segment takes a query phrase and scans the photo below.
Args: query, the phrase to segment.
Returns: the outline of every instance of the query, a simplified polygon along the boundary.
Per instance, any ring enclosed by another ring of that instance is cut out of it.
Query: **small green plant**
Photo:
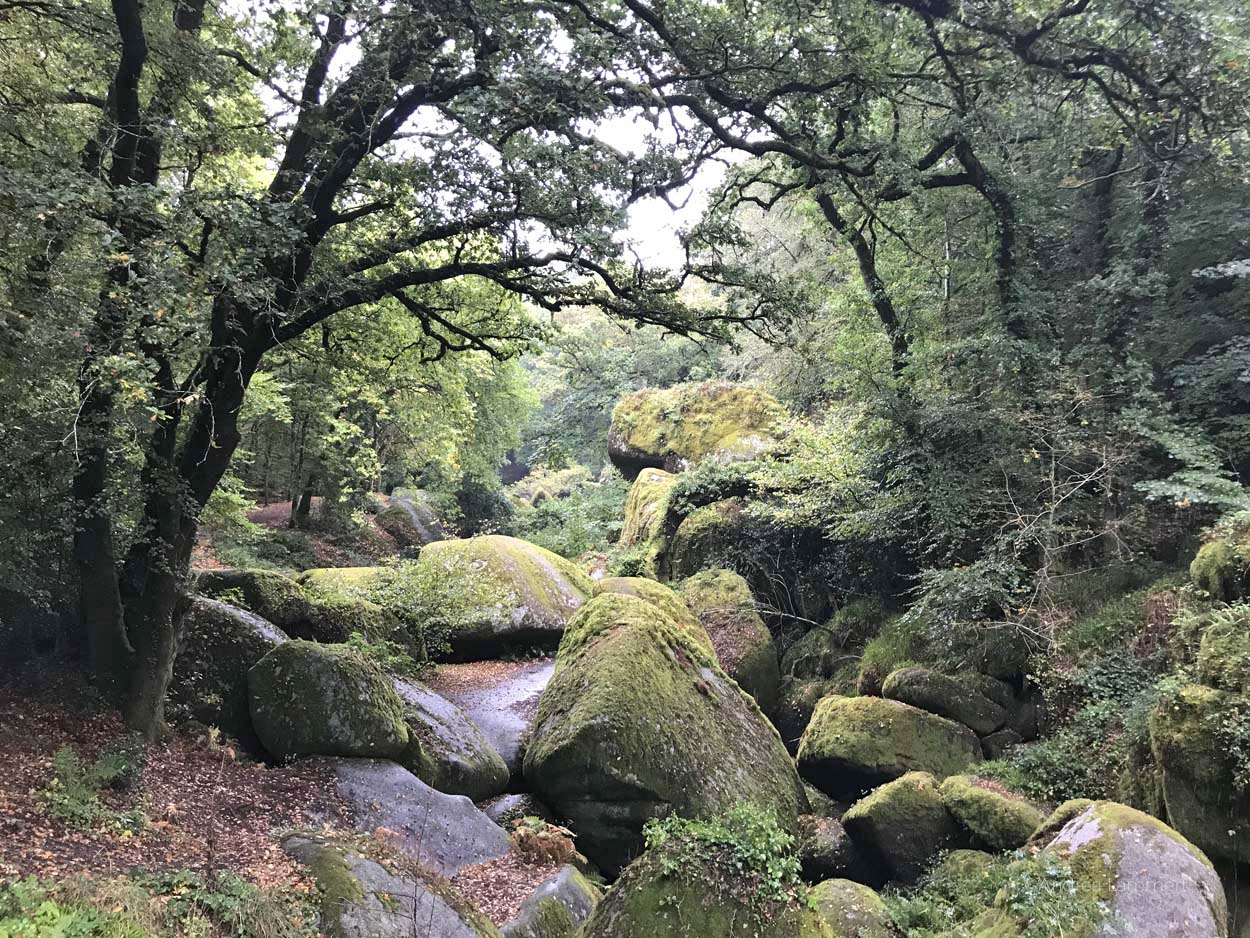
[[[767,901],[782,902],[807,895],[801,879],[795,838],[780,826],[772,814],[748,804],[739,804],[720,817],[709,819],[689,819],[676,816],[648,821],[643,831],[648,849],[660,850],[666,872],[680,875],[692,858],[714,864],[728,862],[736,872],[755,880],[754,896]]]
[[[387,671],[418,678],[429,669],[431,663],[426,659],[413,657],[411,646],[388,640],[370,639],[360,632],[352,632],[345,644],[362,657],[372,661]]]
[[[125,787],[137,771],[137,762],[132,747],[123,747],[106,752],[90,765],[86,765],[72,748],[63,747],[53,755],[53,776],[37,796],[37,801],[49,815],[76,827],[87,829],[105,826],[131,833],[139,832],[146,826],[147,818],[141,810],[113,811],[102,802],[100,796],[105,789]]]

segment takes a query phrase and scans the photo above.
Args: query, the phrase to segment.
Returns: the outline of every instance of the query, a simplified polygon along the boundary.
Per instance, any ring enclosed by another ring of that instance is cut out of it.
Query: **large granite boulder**
[[[1242,864],[1250,855],[1250,795],[1235,783],[1238,760],[1220,738],[1221,728],[1238,713],[1244,713],[1244,697],[1202,685],[1186,685],[1175,692],[1161,696],[1151,714],[1149,724],[1152,754],[1162,774],[1162,791],[1168,820],[1180,833],[1214,857]]]
[[[544,548],[516,538],[499,535],[488,535],[465,539],[432,542],[422,550],[418,563],[425,567],[434,567],[441,574],[465,579],[483,599],[481,611],[449,636],[454,656],[466,659],[491,658],[536,647],[556,648],[569,619],[591,595],[592,582],[575,564]]]
[[[966,775],[948,777],[940,786],[942,803],[963,828],[970,833],[975,843],[991,851],[1009,851],[1023,846],[1044,821],[1041,811],[1024,797],[1008,791],[993,781]]]
[[[658,608],[679,626],[686,630],[688,639],[702,650],[713,655],[717,654],[711,638],[700,619],[690,607],[685,599],[670,587],[651,579],[640,577],[608,577],[595,582],[592,593],[596,596],[608,593],[633,596],[645,600]]]
[[[502,938],[498,929],[445,881],[416,864],[385,863],[361,852],[356,845],[323,835],[293,834],[281,841],[284,851],[306,866],[317,886],[320,905],[320,933],[331,938],[449,938]]]
[[[343,646],[296,640],[277,645],[248,671],[249,708],[254,729],[265,750],[278,760],[307,755],[397,758],[409,747],[409,732],[404,719],[403,703],[393,686],[392,679],[376,665]]]
[[[790,831],[807,807],[806,795],[783,743],[753,701],[720,668],[713,657],[688,639],[686,631],[656,607],[631,595],[605,594],[592,599],[571,622],[558,654],[555,675],[543,693],[524,763],[524,776],[534,791],[577,830],[579,848],[608,873],[616,872],[641,850],[641,828],[647,819],[674,813],[692,816],[719,814],[744,801],[771,810]]]
[[[1007,708],[991,699],[970,683],[921,666],[909,666],[894,671],[887,676],[882,686],[882,696],[934,713],[967,726],[979,736],[986,736],[1003,727],[1007,720]]]
[[[820,701],[801,740],[798,752],[799,771],[808,781],[835,798],[852,797],[865,790],[913,771],[927,772],[940,779],[963,772],[982,759],[980,741],[968,727],[900,702],[872,697],[847,697],[829,696]]]
[[[766,713],[773,713],[778,703],[780,688],[780,675],[778,657],[771,633],[757,612],[755,602],[746,580],[730,570],[718,569],[701,572],[680,583],[680,594],[709,635],[722,669],[756,700]]]
[[[830,879],[818,884],[811,892],[811,900],[820,916],[824,919],[838,938],[900,938],[884,900],[872,889],[857,882],[845,879]]]
[[[660,469],[646,468],[639,472],[631,487],[626,501],[624,525],[618,542],[620,546],[626,547],[649,542],[659,534],[664,522],[664,505],[666,496],[676,480],[676,476]]]
[[[628,479],[633,479],[647,466],[677,473],[708,458],[726,462],[752,459],[766,447],[785,411],[775,399],[759,389],[720,382],[708,382],[700,384],[683,384],[664,389],[647,389],[625,395],[613,409],[608,442],[610,459]]]
[[[429,785],[443,792],[466,796],[474,801],[480,801],[502,793],[508,786],[509,770],[502,757],[468,716],[457,706],[417,681],[397,678],[394,682],[395,689],[403,703],[404,717],[409,733],[409,749],[398,759]]]
[[[282,630],[258,615],[218,601],[196,596],[192,601],[184,622],[184,631],[175,662],[169,693],[170,714],[176,720],[191,719],[217,728],[252,747],[256,742],[249,710],[248,673],[259,660],[289,638]]]
[[[932,775],[922,772],[912,772],[882,786],[853,805],[841,821],[857,846],[880,863],[892,879],[905,882],[915,881],[925,872],[936,856],[944,850],[961,845],[960,828],[943,803],[937,782]]]
[[[317,761],[329,767],[333,775],[337,794],[350,808],[353,823],[360,833],[372,834],[380,830],[395,850],[426,868],[444,876],[452,876],[462,868],[496,859],[508,853],[511,844],[505,831],[467,798],[437,791],[398,764],[384,760],[324,758]]]

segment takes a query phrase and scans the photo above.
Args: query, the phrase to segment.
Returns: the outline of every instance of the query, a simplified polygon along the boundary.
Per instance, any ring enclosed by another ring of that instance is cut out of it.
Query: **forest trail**
[[[458,705],[478,727],[503,758],[513,776],[520,774],[521,748],[522,738],[532,722],[540,696],[554,673],[554,657],[519,662],[491,661],[441,665],[430,682],[431,688]]]

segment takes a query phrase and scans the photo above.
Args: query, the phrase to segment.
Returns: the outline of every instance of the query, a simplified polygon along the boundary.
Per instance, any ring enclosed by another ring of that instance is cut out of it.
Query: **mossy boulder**
[[[808,882],[815,883],[834,878],[844,878],[880,885],[883,879],[880,869],[868,860],[852,839],[840,821],[830,817],[809,814],[800,817],[797,845],[803,878]]]
[[[1223,690],[1245,694],[1250,693],[1250,621],[1223,615],[1218,617],[1202,632],[1197,659],[1197,678],[1204,684]]]
[[[259,660],[289,638],[281,629],[254,613],[214,600],[196,596],[187,613],[169,690],[170,715],[176,720],[191,719],[215,727],[251,747],[257,745],[249,709],[248,673]]]
[[[1024,797],[1008,791],[995,782],[967,775],[948,777],[940,786],[941,800],[951,814],[974,838],[974,842],[989,850],[1002,852],[1012,850],[1024,845],[1044,820],[1041,811]]]
[[[830,879],[820,883],[811,891],[810,898],[818,914],[824,919],[838,938],[898,938],[900,933],[895,927],[888,908],[881,896],[869,887],[847,879]]]
[[[900,702],[881,698],[829,696],[820,701],[801,740],[798,752],[798,765],[802,776],[835,798],[853,796],[866,789],[914,771],[928,772],[941,779],[963,772],[982,759],[979,739],[966,726]]]
[[[666,496],[676,480],[676,476],[660,469],[648,468],[641,470],[631,486],[626,502],[624,523],[618,543],[624,547],[647,543],[659,534],[664,522],[664,505]]]
[[[722,382],[707,382],[698,384],[684,384],[662,389],[646,389],[626,395],[614,407],[609,430],[609,457],[627,478],[633,479],[643,468],[660,468],[675,473],[709,458],[727,462],[754,458],[766,446],[785,411],[775,399],[759,389]]]
[[[860,659],[859,651],[864,643],[876,635],[887,616],[879,599],[870,597],[853,600],[841,607],[826,623],[807,632],[787,650],[781,661],[781,671],[785,675],[808,679],[817,678],[830,679],[853,663],[857,667]]]
[[[911,666],[896,670],[887,676],[882,686],[882,696],[934,713],[967,726],[979,736],[985,736],[1001,728],[1007,720],[1007,710],[964,681],[921,666]]]
[[[571,938],[594,911],[602,896],[602,891],[573,866],[565,865],[542,882],[523,903],[516,917],[502,929],[504,938]]]
[[[1222,533],[1199,549],[1190,565],[1190,577],[1195,586],[1211,595],[1214,599],[1231,602],[1250,593],[1250,547],[1244,530],[1236,531],[1231,530]]]
[[[509,771],[503,759],[468,716],[457,706],[415,680],[395,679],[394,686],[403,703],[404,718],[409,731],[409,747],[398,760],[423,781],[439,791],[466,796],[477,802],[502,793],[508,785]]]
[[[925,772],[910,772],[880,787],[853,805],[843,817],[842,823],[858,847],[882,865],[892,879],[909,883],[918,879],[941,851],[960,845],[962,836],[959,826],[944,805],[936,778]]]
[[[1235,713],[1244,712],[1244,698],[1203,685],[1189,685],[1160,698],[1150,716],[1149,727],[1153,757],[1162,772],[1162,792],[1169,822],[1201,849],[1216,857],[1243,863],[1250,854],[1250,795],[1235,784],[1236,759],[1219,737],[1222,729]]]
[[[766,713],[773,713],[778,702],[780,682],[778,657],[771,633],[756,610],[756,604],[746,580],[729,569],[706,570],[682,582],[679,588],[681,596],[702,624],[710,637],[721,667],[745,690],[753,696]]]
[[[447,537],[447,531],[434,510],[421,493],[411,497],[397,496],[392,498],[387,506],[378,512],[375,519],[379,527],[392,537],[400,548],[410,550]]]
[[[583,938],[774,938],[841,938],[813,907],[799,901],[770,901],[759,896],[755,880],[747,873],[739,872],[729,857],[673,855],[666,847],[650,850],[629,866],[607,893],[583,928]]]
[[[317,888],[320,908],[320,933],[330,938],[412,938],[416,923],[422,938],[502,938],[498,929],[443,878],[428,872],[418,864],[398,862],[377,852],[373,844],[323,835],[295,834],[283,838],[282,847],[288,854],[306,866]]]
[[[302,587],[293,579],[273,570],[245,568],[200,570],[195,576],[194,589],[201,595],[240,606],[262,617],[285,631],[302,622],[307,616],[307,598]]]
[[[850,670],[830,680],[783,677],[779,692],[779,702],[771,716],[788,749],[795,752],[819,702],[827,696],[850,695],[854,693],[853,665]]]
[[[962,881],[982,875],[991,868],[996,859],[990,852],[968,848],[953,849],[942,855],[938,862],[933,865],[930,875],[935,879],[942,879],[950,881]]]
[[[633,596],[645,600],[658,608],[678,625],[688,631],[688,638],[703,650],[714,655],[715,651],[711,638],[700,619],[691,609],[684,598],[671,588],[654,580],[642,577],[608,577],[594,582],[593,591],[594,596],[610,593]]]
[[[749,526],[749,519],[745,517],[746,501],[740,498],[729,498],[695,509],[682,519],[671,539],[667,552],[667,566],[669,577],[675,581],[686,579],[703,570],[734,567],[743,556],[745,544],[752,543],[744,538],[745,529]]]
[[[1073,872],[1079,894],[1103,902],[1107,917],[1093,929],[1080,920],[1070,923],[1071,934],[1108,938],[1129,934],[1135,938],[1225,938],[1228,934],[1228,909],[1222,885],[1210,861],[1199,849],[1161,821],[1125,805],[1105,801],[1088,804],[1061,827],[1045,849],[1047,853],[1063,857]],[[1002,931],[1002,935],[1017,935],[1019,931]]]
[[[265,750],[278,759],[315,755],[391,758],[400,756],[409,746],[409,732],[404,719],[403,704],[386,673],[346,647],[296,640],[277,645],[248,671],[249,708],[253,727]]]
[[[524,775],[531,788],[577,830],[579,848],[608,873],[617,871],[641,850],[641,827],[650,818],[676,813],[688,816],[716,815],[743,801],[771,811],[791,831],[808,804],[800,781],[780,738],[753,701],[718,666],[713,656],[687,639],[687,632],[658,608],[632,595],[604,594],[592,599],[573,619],[558,654],[555,674],[543,693],[524,762]]]
[[[465,539],[434,542],[423,548],[418,562],[423,566],[431,566],[452,576],[469,577],[484,597],[483,608],[449,636],[454,656],[469,659],[492,658],[533,647],[554,648],[559,642],[569,618],[589,598],[593,582],[575,564],[546,549],[523,540],[500,535],[487,535]]]

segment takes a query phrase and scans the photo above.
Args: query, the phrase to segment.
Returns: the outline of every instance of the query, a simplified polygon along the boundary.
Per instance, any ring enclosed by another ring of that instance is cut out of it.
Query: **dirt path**
[[[441,665],[430,682],[430,687],[462,708],[502,756],[514,776],[520,773],[522,739],[534,717],[540,695],[554,673],[554,659],[548,658],[524,662],[491,661]]]

